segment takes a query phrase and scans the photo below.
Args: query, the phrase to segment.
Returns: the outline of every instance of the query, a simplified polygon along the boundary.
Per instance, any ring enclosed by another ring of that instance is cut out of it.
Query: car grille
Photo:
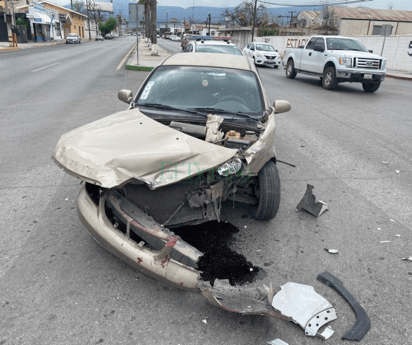
[[[380,69],[381,64],[381,60],[377,59],[359,58],[358,59],[357,57],[355,66],[358,68],[373,69]]]
[[[266,55],[264,56],[268,59],[275,59],[275,56],[266,56]]]

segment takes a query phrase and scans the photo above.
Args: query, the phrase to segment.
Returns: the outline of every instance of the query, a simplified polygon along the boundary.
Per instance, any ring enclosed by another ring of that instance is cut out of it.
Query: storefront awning
[[[30,18],[33,18],[33,22],[37,24],[49,24],[51,23],[51,19],[50,18],[47,14],[36,12],[34,12],[32,17],[31,15]]]

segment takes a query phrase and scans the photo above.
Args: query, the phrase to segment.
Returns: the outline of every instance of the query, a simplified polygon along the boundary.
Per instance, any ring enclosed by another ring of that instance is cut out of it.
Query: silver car
[[[81,44],[81,37],[75,33],[69,33],[66,38],[66,44]]]

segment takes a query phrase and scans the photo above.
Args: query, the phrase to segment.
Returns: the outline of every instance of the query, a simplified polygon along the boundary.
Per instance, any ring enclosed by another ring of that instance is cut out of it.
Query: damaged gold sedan
[[[212,303],[219,304],[214,295],[213,285],[224,290],[222,281],[206,281],[198,264],[204,253],[178,234],[178,227],[220,220],[221,207],[224,202],[248,204],[252,214],[256,219],[267,220],[275,217],[280,204],[280,183],[274,147],[275,113],[290,111],[290,104],[284,100],[270,104],[256,69],[247,57],[199,53],[195,54],[176,54],[166,59],[150,73],[135,97],[130,90],[119,91],[119,99],[129,104],[128,110],[101,119],[63,135],[56,147],[53,157],[58,166],[70,174],[86,182],[77,199],[78,216],[88,232],[107,250],[139,270],[155,278],[189,290],[200,290]],[[241,304],[252,305],[251,310],[244,311],[240,305],[237,311],[245,313],[275,313],[264,302],[254,306],[244,297]]]

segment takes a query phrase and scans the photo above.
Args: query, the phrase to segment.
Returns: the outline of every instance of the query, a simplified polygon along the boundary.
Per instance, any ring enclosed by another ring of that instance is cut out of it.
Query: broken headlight
[[[238,158],[232,158],[221,166],[221,167],[218,168],[217,172],[222,176],[229,176],[229,175],[237,173],[242,167],[242,161]]]

